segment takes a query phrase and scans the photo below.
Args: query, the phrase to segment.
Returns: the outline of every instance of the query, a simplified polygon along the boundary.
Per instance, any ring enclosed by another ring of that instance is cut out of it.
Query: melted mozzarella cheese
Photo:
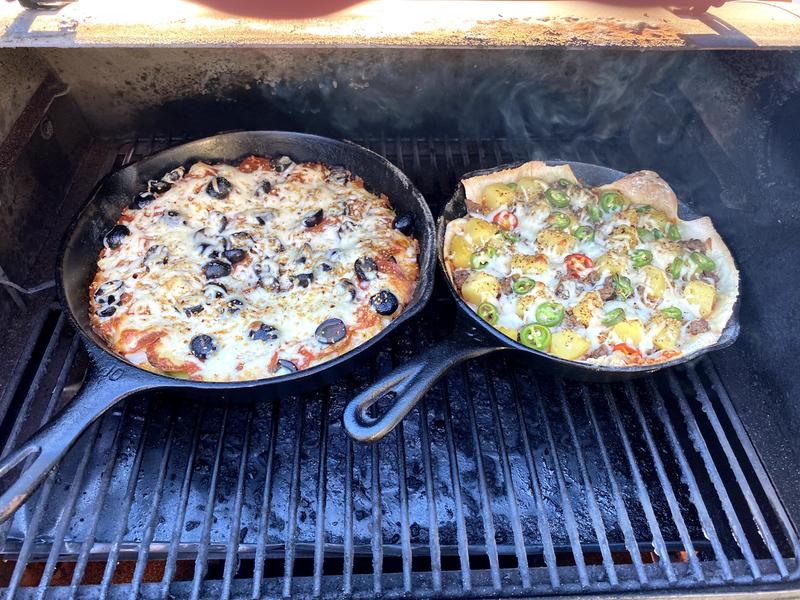
[[[266,159],[251,158],[238,165],[196,163],[172,187],[141,208],[125,208],[119,221],[131,231],[116,248],[106,247],[98,261],[98,270],[90,291],[93,325],[114,350],[146,369],[187,375],[205,381],[255,380],[289,371],[280,364],[302,369],[333,358],[374,336],[399,315],[412,296],[418,273],[416,241],[393,228],[395,214],[386,198],[366,191],[359,179],[316,163],[290,164],[280,172]],[[346,328],[346,337],[331,344],[320,341],[315,333],[322,322],[339,318]],[[391,315],[378,315],[370,299],[382,292],[392,293],[400,305]],[[214,346],[210,352],[193,352],[192,339],[209,335]],[[355,261],[366,261],[366,267],[357,275]]]
[[[667,271],[677,255],[687,259],[688,254],[680,244],[663,238],[644,243],[638,237],[636,226],[662,231],[666,217],[658,218],[652,213],[628,211],[604,215],[599,223],[592,222],[586,206],[597,201],[596,195],[588,188],[573,186],[569,189],[570,206],[554,209],[570,216],[570,224],[565,231],[572,234],[579,225],[590,225],[594,231],[592,240],[568,239],[570,247],[565,251],[558,233],[548,232],[542,245],[537,244],[540,233],[552,227],[548,220],[550,214],[542,197],[531,198],[520,187],[513,202],[487,214],[471,211],[470,216],[491,221],[500,210],[511,210],[519,221],[512,232],[516,241],[500,244],[496,255],[491,256],[483,271],[497,280],[501,290],[494,303],[498,311],[497,327],[517,331],[525,325],[536,322],[536,309],[542,302],[556,302],[562,305],[567,315],[563,322],[550,328],[552,333],[571,328],[589,341],[589,350],[581,360],[609,365],[627,365],[627,356],[610,350],[615,344],[626,343],[635,346],[645,359],[655,363],[672,357],[656,345],[656,339],[663,328],[662,308],[673,307],[682,310],[683,320],[675,349],[690,351],[700,346],[711,337],[705,334],[693,335],[688,332],[688,323],[700,318],[698,306],[687,301],[682,294],[688,280],[696,275],[687,260],[676,282]],[[626,320],[639,320],[642,325],[641,339],[636,343],[630,339],[621,339],[611,326],[603,324],[604,315],[618,308],[623,309]],[[633,266],[631,251],[648,248],[653,254],[652,263],[665,277],[664,291],[657,297],[653,297],[647,270]],[[596,306],[593,302],[617,273],[630,279],[632,293],[626,298],[615,297]],[[522,276],[545,286],[547,293],[534,299],[509,291],[511,283]],[[595,266],[584,269],[576,279],[567,272],[565,260],[569,254],[584,254]],[[525,272],[526,261],[519,261],[511,269],[511,256],[516,255],[535,255],[541,253],[548,258],[548,268],[540,273],[541,265],[536,264],[534,272]],[[446,241],[462,233],[465,219],[448,222]],[[677,226],[682,235],[687,235],[687,228],[679,222]],[[525,302],[522,318],[518,312],[519,302]],[[576,307],[593,292],[592,296],[575,312]],[[449,273],[455,273],[451,263]],[[452,256],[447,248],[445,256]],[[727,265],[722,259],[717,264]]]

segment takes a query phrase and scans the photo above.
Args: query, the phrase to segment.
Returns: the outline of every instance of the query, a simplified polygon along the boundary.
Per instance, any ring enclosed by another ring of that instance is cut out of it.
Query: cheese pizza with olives
[[[468,214],[447,224],[444,253],[448,276],[462,298],[477,314],[505,335],[527,347],[569,360],[613,366],[663,363],[717,342],[731,315],[738,295],[739,275],[730,252],[707,217],[687,222],[677,218],[678,201],[670,186],[654,172],[639,171],[596,189],[579,183],[568,165],[549,166],[541,162],[529,162],[521,166],[463,180]]]
[[[139,367],[168,375],[204,381],[234,381],[255,380],[298,371],[337,357],[376,335],[400,314],[411,299],[418,279],[418,243],[412,236],[413,214],[396,215],[387,197],[366,191],[362,180],[346,170],[317,163],[297,163],[287,156],[270,158],[252,156],[235,165],[195,163],[187,171],[180,167],[149,183],[122,212],[116,224],[105,234],[95,277],[89,289],[92,326],[112,350]]]

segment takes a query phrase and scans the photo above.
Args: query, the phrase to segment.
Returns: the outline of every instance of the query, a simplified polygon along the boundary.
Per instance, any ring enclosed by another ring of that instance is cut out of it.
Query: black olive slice
[[[216,176],[206,185],[206,193],[213,198],[218,199],[226,199],[232,190],[232,184],[225,178],[220,176]]]
[[[306,288],[313,282],[314,278],[313,273],[301,273],[295,276],[297,283],[301,288]]]
[[[317,225],[322,222],[323,216],[323,209],[319,209],[309,213],[303,218],[303,225],[308,228],[313,227]]]
[[[327,181],[340,185],[344,185],[349,181],[351,177],[351,173],[341,166],[330,166],[330,172],[327,177]]]
[[[222,233],[226,228],[228,224],[228,220],[226,216],[222,213],[218,211],[211,211],[209,214],[209,218],[210,228],[218,233]]]
[[[337,293],[342,296],[349,298],[350,301],[355,300],[357,295],[357,291],[355,285],[351,281],[346,279],[342,279],[337,283],[336,288]]]
[[[199,304],[198,305],[188,306],[183,309],[184,314],[188,317],[198,314],[204,310],[203,305]]]
[[[106,247],[113,249],[118,248],[123,242],[125,237],[129,236],[131,232],[127,226],[118,224],[112,227],[104,236],[104,243]]]
[[[279,332],[275,327],[259,322],[255,322],[250,325],[249,338],[258,341],[268,341],[277,339],[279,336]]]
[[[206,300],[209,301],[216,299],[223,298],[227,293],[227,288],[223,285],[219,283],[215,282],[210,282],[204,287],[203,294]]]
[[[167,192],[171,187],[171,183],[161,180],[149,180],[147,186],[149,192],[156,194],[161,194]]]
[[[273,221],[277,215],[277,210],[266,208],[255,216],[257,223],[262,226],[269,222]]]
[[[399,303],[397,298],[391,291],[383,289],[370,298],[370,304],[378,314],[386,316],[393,314],[398,309]]]
[[[318,326],[315,332],[315,336],[318,342],[325,344],[333,344],[343,339],[346,335],[346,327],[343,321],[337,318],[327,319]]]
[[[204,361],[213,353],[218,349],[212,337],[204,334],[193,337],[190,343],[190,350],[193,355],[199,359]]]
[[[240,311],[244,303],[240,300],[235,298],[231,298],[227,303],[227,312],[234,314]]]
[[[295,163],[290,157],[286,156],[282,156],[272,160],[273,164],[273,168],[278,172],[283,172],[287,170],[291,166]]]
[[[169,258],[169,252],[166,246],[159,244],[154,244],[147,250],[142,260],[142,266],[148,267],[160,264],[163,265],[167,263]]]
[[[255,240],[251,234],[245,231],[233,232],[235,233],[230,234],[230,237],[236,244],[238,246],[249,248],[256,244]]]
[[[272,187],[271,183],[267,180],[266,180],[261,183],[257,189],[257,192],[264,195],[268,194],[271,191]]]
[[[298,369],[294,362],[286,359],[278,359],[274,372],[278,372],[281,368],[293,373],[298,371]]]
[[[370,257],[361,257],[355,261],[354,266],[355,273],[360,281],[370,281],[376,279],[378,271],[377,263]]]
[[[237,248],[232,248],[223,252],[223,256],[232,264],[240,262],[246,258],[246,253],[243,249]]]
[[[102,317],[109,317],[113,315],[116,311],[116,307],[112,306],[106,306],[106,307],[98,311],[97,314]]]
[[[348,218],[342,221],[337,231],[338,235],[340,239],[347,233],[354,231],[358,226],[356,222]]]
[[[94,293],[95,298],[99,299],[103,296],[114,294],[120,291],[124,286],[124,282],[120,280],[109,280],[104,282],[98,286]]]
[[[407,212],[397,216],[394,220],[393,225],[394,229],[395,229],[406,235],[411,235],[413,231],[415,219],[413,213]]]
[[[148,205],[156,199],[154,194],[148,191],[146,192],[139,192],[133,199],[128,208],[135,209],[141,209]]]
[[[171,183],[175,183],[181,179],[182,179],[185,173],[185,169],[181,166],[174,169],[165,174],[162,178],[162,180]]]
[[[314,266],[313,270],[313,274],[315,279],[323,280],[327,274],[332,270],[332,266],[326,262],[319,262]]]
[[[202,268],[203,273],[208,280],[224,277],[231,273],[231,266],[229,263],[222,261],[214,260],[205,264]]]

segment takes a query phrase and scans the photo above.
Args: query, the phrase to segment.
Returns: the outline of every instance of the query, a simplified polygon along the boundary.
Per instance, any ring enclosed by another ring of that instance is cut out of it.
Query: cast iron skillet
[[[56,275],[62,307],[81,336],[90,358],[90,365],[82,388],[71,402],[50,422],[0,462],[0,478],[27,458],[32,458],[0,498],[0,522],[4,521],[20,506],[85,429],[107,410],[126,396],[153,388],[180,388],[184,393],[201,401],[219,401],[226,398],[256,400],[297,393],[336,380],[359,357],[420,310],[430,297],[434,277],[435,225],[427,203],[404,174],[382,157],[355,144],[305,134],[282,132],[239,132],[210,137],[161,152],[115,172],[103,181],[69,227],[60,252]],[[261,380],[227,383],[192,382],[155,374],[135,367],[110,351],[92,330],[89,322],[88,289],[95,272],[103,235],[116,221],[122,209],[147,182],[181,165],[186,167],[199,160],[210,162],[231,162],[252,155],[287,155],[299,162],[313,161],[342,166],[362,178],[369,190],[387,194],[398,213],[411,211],[415,218],[414,236],[419,242],[419,280],[411,300],[403,313],[378,335],[341,356],[303,371]]]
[[[727,347],[735,341],[739,333],[738,302],[719,340],[714,344],[663,364],[620,367],[601,366],[570,361],[528,348],[504,335],[483,320],[463,301],[447,275],[444,265],[443,248],[445,229],[449,222],[466,214],[464,186],[459,184],[458,189],[444,208],[437,225],[437,253],[449,290],[460,309],[453,334],[379,380],[348,403],[342,416],[347,434],[358,441],[373,442],[382,438],[394,428],[432,386],[449,370],[467,359],[502,350],[512,349],[528,353],[530,365],[567,378],[583,381],[608,382],[639,377],[661,369],[689,362],[710,351]],[[606,167],[576,162],[547,160],[548,165],[569,164],[578,179],[591,186],[600,186],[620,179],[624,173]],[[368,407],[383,399],[391,406],[378,418],[368,415]],[[468,173],[462,179],[516,167],[524,163],[516,163]],[[691,209],[679,202],[678,212],[681,220],[692,220],[698,217]]]

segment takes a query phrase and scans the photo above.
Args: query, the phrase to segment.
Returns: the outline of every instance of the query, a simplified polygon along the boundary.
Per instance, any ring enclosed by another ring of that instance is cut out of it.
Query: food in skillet
[[[92,327],[112,349],[143,369],[204,381],[256,380],[304,369],[339,356],[376,335],[402,312],[412,296],[418,276],[418,242],[411,237],[413,222],[411,214],[397,216],[386,197],[366,191],[361,179],[340,168],[314,163],[294,163],[289,157],[267,158],[251,156],[237,165],[195,163],[186,173],[182,167],[148,183],[105,235],[97,272],[89,291]]]
[[[731,255],[707,216],[687,223],[677,218],[677,198],[669,186],[654,172],[641,171],[594,189],[579,184],[568,165],[549,166],[541,162],[530,162],[518,167],[464,180],[468,214],[447,224],[444,253],[448,274],[460,295],[478,315],[504,334],[526,346],[569,360],[614,366],[662,363],[715,343],[731,316],[738,291],[739,277]]]

